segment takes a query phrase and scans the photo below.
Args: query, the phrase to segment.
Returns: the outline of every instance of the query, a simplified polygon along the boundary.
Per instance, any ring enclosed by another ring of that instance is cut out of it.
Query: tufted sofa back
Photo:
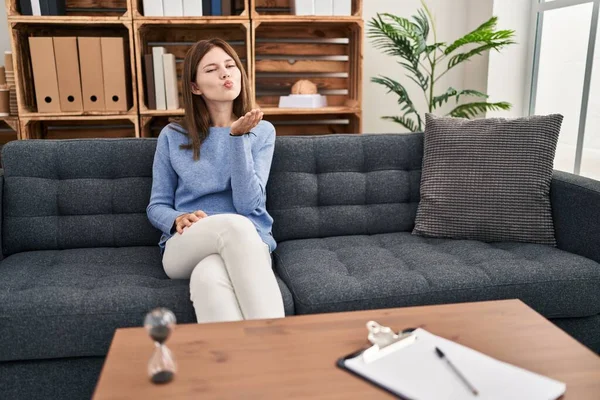
[[[409,134],[377,134],[286,137],[278,137],[267,190],[267,208],[274,220],[273,234],[277,241],[345,235],[372,234],[412,230],[418,205],[423,151],[423,133]]]
[[[32,140],[10,142],[1,150],[4,172],[2,202],[2,242],[4,255],[33,250],[49,250],[90,247],[156,246],[161,233],[149,224],[146,212],[152,186],[152,168],[156,139],[132,139]],[[412,229],[418,204],[423,146],[421,134],[364,134],[309,137],[278,137],[267,190],[267,208],[274,219],[274,238],[279,241],[303,238],[405,231]]]
[[[8,255],[27,250],[48,250],[89,247],[116,247],[150,245],[157,245],[160,234],[148,221],[146,210],[151,190],[152,165],[156,143],[155,139],[130,139],[53,140],[27,140],[10,142],[2,148],[2,159],[4,170],[2,230],[3,254]]]

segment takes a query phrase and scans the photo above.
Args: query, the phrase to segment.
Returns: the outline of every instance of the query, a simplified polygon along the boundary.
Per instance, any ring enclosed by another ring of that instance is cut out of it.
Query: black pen
[[[464,376],[454,365],[438,347],[436,347],[435,350],[438,356],[446,361],[447,363],[456,374],[465,384],[472,393],[476,396],[478,395],[478,391],[474,387]]]

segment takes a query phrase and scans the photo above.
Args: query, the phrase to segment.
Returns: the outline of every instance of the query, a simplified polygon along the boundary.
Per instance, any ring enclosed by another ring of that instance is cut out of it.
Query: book
[[[147,107],[154,110],[156,109],[156,103],[155,84],[154,77],[153,58],[153,54],[144,54],[145,79],[145,91]]]
[[[156,103],[156,110],[166,110],[166,96],[165,83],[164,70],[163,59],[162,57],[165,53],[165,48],[161,46],[156,46],[152,48],[155,87]]]
[[[161,0],[143,0],[143,10],[144,16],[164,16],[163,7],[163,1]]]
[[[214,15],[212,13],[212,5],[211,0],[200,0],[202,1],[203,15],[208,16]]]
[[[42,0],[31,0],[32,14],[32,15],[36,16],[40,16],[42,15],[41,10],[41,6],[40,1]]]
[[[19,11],[21,15],[33,15],[32,6],[32,4],[30,0],[19,0]]]
[[[163,10],[164,16],[183,16],[184,14],[183,5],[182,0],[163,0]]]
[[[175,110],[179,108],[178,81],[177,82],[176,60],[174,54],[164,54],[162,57],[163,61],[164,71],[165,86],[166,92],[166,108],[169,110]]]
[[[221,16],[222,14],[222,7],[221,9],[222,0],[211,0],[211,15],[216,16]]]
[[[333,15],[340,16],[351,16],[352,14],[352,0],[333,0]]]
[[[41,15],[53,16],[60,15],[66,15],[66,0],[39,0],[40,4],[41,11]]]
[[[297,15],[315,15],[315,5],[314,0],[290,0],[291,5],[292,9],[292,14]]]
[[[233,15],[232,10],[232,1],[230,0],[222,0],[221,7],[222,15],[225,16],[229,16]]]
[[[315,0],[315,15],[326,15],[330,16],[333,15],[333,0]]]
[[[186,16],[202,16],[203,14],[203,9],[202,0],[183,0],[183,15]]]

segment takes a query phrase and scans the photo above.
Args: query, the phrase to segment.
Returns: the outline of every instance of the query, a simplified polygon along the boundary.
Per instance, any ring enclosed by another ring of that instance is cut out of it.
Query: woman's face
[[[192,90],[194,94],[201,95],[208,101],[232,101],[238,97],[241,91],[241,72],[232,57],[227,54],[221,47],[214,47],[202,58],[197,67],[196,76],[196,80],[192,85]]]

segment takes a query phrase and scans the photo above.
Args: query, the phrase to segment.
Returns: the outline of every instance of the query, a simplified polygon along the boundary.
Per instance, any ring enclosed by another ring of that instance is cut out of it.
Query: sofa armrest
[[[555,232],[558,248],[600,262],[600,181],[595,180],[559,171],[554,171],[550,192]]]
[[[3,215],[4,211],[3,198],[4,174],[4,170],[0,168],[0,260],[4,259],[4,255],[3,238],[2,234],[3,232]]]

